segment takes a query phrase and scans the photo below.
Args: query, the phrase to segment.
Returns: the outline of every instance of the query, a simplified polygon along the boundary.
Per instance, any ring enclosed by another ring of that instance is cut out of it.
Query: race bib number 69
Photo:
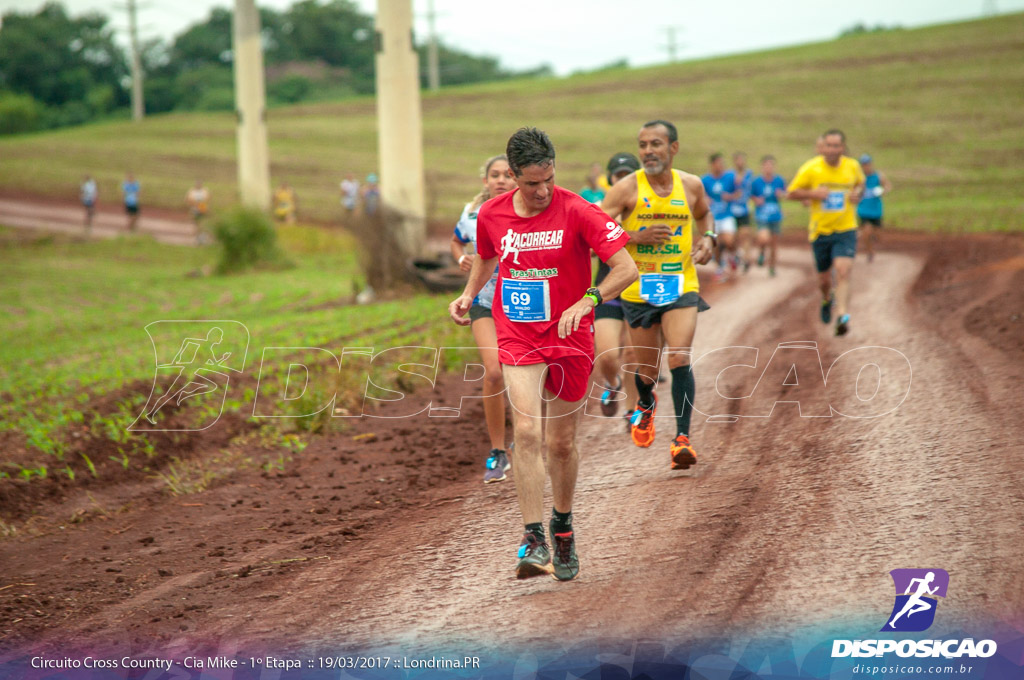
[[[551,314],[549,281],[545,280],[516,280],[503,278],[501,287],[503,311],[508,319],[515,322],[538,322],[549,321]]]

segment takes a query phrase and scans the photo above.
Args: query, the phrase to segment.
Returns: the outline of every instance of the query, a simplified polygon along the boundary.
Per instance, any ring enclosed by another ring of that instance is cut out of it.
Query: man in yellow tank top
[[[607,214],[619,221],[631,238],[626,248],[636,263],[641,277],[621,294],[622,305],[639,366],[635,379],[639,397],[631,428],[632,442],[641,447],[648,447],[654,442],[657,399],[654,391],[659,372],[661,343],[658,332],[663,334],[668,354],[676,431],[670,450],[672,469],[685,469],[696,463],[696,455],[688,436],[696,385],[690,365],[698,312],[709,308],[700,296],[695,264],[703,264],[711,259],[715,243],[713,221],[701,179],[695,175],[672,169],[672,161],[679,149],[677,130],[671,122],[656,119],[642,126],[638,137],[639,155],[644,167],[612,186],[601,205]],[[701,235],[695,242],[693,236],[694,226]]]
[[[844,155],[846,140],[843,131],[831,129],[822,136],[822,154],[804,163],[788,187],[787,199],[810,202],[809,238],[819,278],[819,284],[823,297],[820,309],[820,318],[825,325],[831,323],[833,303],[838,314],[835,331],[836,336],[845,335],[849,329],[850,278],[857,247],[857,229],[856,208],[862,196],[865,183],[864,173],[857,161]],[[833,273],[836,281],[833,288]]]

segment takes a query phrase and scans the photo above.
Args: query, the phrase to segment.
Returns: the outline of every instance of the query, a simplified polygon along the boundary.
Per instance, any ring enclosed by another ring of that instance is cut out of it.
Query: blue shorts
[[[818,273],[831,270],[834,258],[842,257],[855,258],[857,246],[857,229],[847,231],[820,236],[811,243],[813,253]]]
[[[774,234],[781,234],[781,221],[775,222],[764,222],[758,221],[757,226],[758,230],[767,230]]]

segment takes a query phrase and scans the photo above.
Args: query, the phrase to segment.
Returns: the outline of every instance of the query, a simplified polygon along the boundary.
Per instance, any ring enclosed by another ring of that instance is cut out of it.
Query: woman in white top
[[[484,365],[483,403],[486,423],[492,448],[487,457],[484,483],[500,482],[506,478],[505,472],[511,468],[505,448],[505,388],[498,356],[496,331],[491,311],[497,280],[497,269],[493,276],[480,292],[469,311],[472,332]],[[471,202],[466,205],[456,226],[451,241],[451,254],[458,261],[461,271],[469,272],[476,254],[466,252],[466,246],[472,242],[475,252],[478,210],[485,201],[513,189],[515,185],[506,157],[500,154],[488,160],[483,169],[483,189]]]

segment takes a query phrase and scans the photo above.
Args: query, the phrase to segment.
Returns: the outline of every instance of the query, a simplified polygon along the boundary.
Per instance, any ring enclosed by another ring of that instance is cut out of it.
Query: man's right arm
[[[486,259],[478,256],[474,258],[468,281],[462,295],[449,304],[449,314],[453,321],[459,325],[466,326],[470,324],[470,320],[466,316],[472,304],[473,300],[491,277],[498,262],[498,256],[496,253],[493,257]]]
[[[824,200],[828,198],[828,189],[823,187],[819,188],[812,188],[810,173],[808,172],[805,164],[798,172],[792,181],[787,191],[786,198],[790,200],[807,201],[815,200],[820,201]]]

